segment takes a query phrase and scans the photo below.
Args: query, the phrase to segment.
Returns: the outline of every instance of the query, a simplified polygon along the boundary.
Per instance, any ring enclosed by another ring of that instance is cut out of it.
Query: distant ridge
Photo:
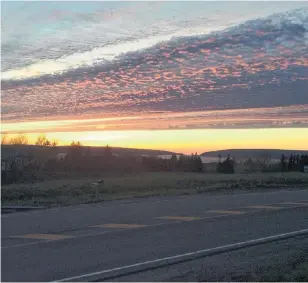
[[[3,158],[14,155],[17,153],[24,155],[35,155],[39,153],[46,157],[47,156],[54,156],[58,153],[67,152],[71,146],[42,147],[34,145],[1,145],[1,153]],[[151,156],[162,155],[169,155],[174,154],[173,152],[160,150],[142,149],[129,148],[113,147],[111,146],[113,154],[117,154],[121,156],[136,156],[147,155]],[[91,150],[91,154],[100,155],[104,153],[105,146],[98,147],[88,146],[84,146],[84,148]]]
[[[292,154],[308,154],[308,150],[294,150],[272,149],[228,149],[224,150],[221,150],[205,152],[199,155],[206,157],[218,157],[218,154],[225,158],[229,153],[231,157],[240,158],[257,158],[265,154],[265,153],[271,156],[270,157],[275,159],[280,158],[283,153],[286,157]],[[17,153],[25,155],[35,155],[38,153],[46,157],[49,156],[49,157],[54,156],[58,153],[67,152],[70,146],[44,147],[33,145],[1,145],[1,154],[3,158],[14,155]],[[150,156],[165,155],[170,155],[174,154],[181,155],[181,153],[177,153],[168,151],[161,150],[141,149],[129,148],[113,147],[111,146],[113,154],[116,154],[122,156],[139,156],[146,155]],[[103,153],[105,146],[97,147],[89,146],[85,146],[85,148],[90,149],[91,153],[95,155],[100,155]]]
[[[248,157],[255,158],[259,157],[262,155],[267,154],[272,158],[277,159],[275,158],[280,158],[283,153],[286,157],[292,154],[308,154],[308,150],[294,150],[272,149],[228,149],[226,150],[222,150],[205,152],[201,154],[201,156],[206,157],[218,157],[218,154],[225,158],[229,153],[231,157],[240,158],[250,158]]]

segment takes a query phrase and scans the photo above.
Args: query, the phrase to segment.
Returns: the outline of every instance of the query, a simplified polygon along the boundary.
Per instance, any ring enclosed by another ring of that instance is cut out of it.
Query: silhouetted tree
[[[38,136],[36,141],[35,144],[35,145],[40,146],[44,146],[45,143],[47,139],[45,135],[41,134],[43,135],[40,135]]]
[[[80,148],[82,145],[79,141],[75,142],[76,141],[72,141],[71,146],[73,148]]]
[[[271,160],[271,156],[269,152],[265,151],[263,152],[261,152],[259,157],[258,159],[261,171],[264,171],[269,165]]]
[[[27,145],[28,143],[28,138],[22,133],[18,134],[17,136],[13,137],[9,140],[9,144],[20,145]]]
[[[82,161],[82,153],[83,149],[81,144],[78,140],[77,142],[73,141],[70,146],[69,149],[68,154],[66,159],[68,163],[68,168],[79,171],[84,165],[84,163]]]
[[[9,139],[7,134],[5,133],[1,133],[1,143],[2,145],[7,144],[9,144]]]
[[[182,153],[182,156],[181,154],[177,162],[177,171],[184,171],[185,163],[185,157]]]
[[[177,156],[174,154],[172,154],[170,161],[170,163],[171,171],[175,171],[176,170],[177,162]]]
[[[300,172],[304,172],[304,167],[308,165],[308,155],[301,155],[299,162],[299,170]]]
[[[234,164],[235,166],[234,161],[236,160],[231,160],[230,156],[229,154],[227,158],[223,163],[223,173],[232,174],[234,173]]]
[[[252,172],[253,170],[253,162],[251,157],[249,157],[248,160],[245,161],[244,164],[245,165],[248,167],[248,172]]]
[[[195,164],[196,172],[203,172],[204,170],[203,162],[202,161],[200,157],[201,156],[197,156],[195,159]]]
[[[234,169],[235,163],[235,159],[231,159],[230,156],[229,154],[224,162],[217,164],[217,172],[222,173],[229,174],[233,174],[235,170]]]
[[[55,140],[54,139],[51,143],[51,146],[56,147],[58,144],[59,143]]]
[[[293,155],[291,154],[289,158],[288,165],[288,171],[291,171],[293,167]]]
[[[219,161],[217,164],[216,171],[218,173],[223,173],[223,169],[222,162]]]
[[[44,134],[42,134],[38,136],[36,141],[35,144],[35,145],[42,146],[55,146],[55,142],[50,142],[52,141],[48,140]]]
[[[286,163],[284,154],[282,154],[280,161],[281,168],[281,172],[284,172],[286,168]]]
[[[298,154],[297,153],[296,160],[296,171],[299,171],[300,155]]]
[[[231,161],[232,161],[233,165],[234,170],[237,164],[235,157],[233,157]]]

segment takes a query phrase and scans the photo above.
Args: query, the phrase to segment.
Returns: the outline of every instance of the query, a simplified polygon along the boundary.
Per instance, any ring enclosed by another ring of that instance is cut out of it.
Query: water
[[[218,162],[218,158],[216,157],[206,157],[200,156],[201,159],[203,163],[207,163]],[[171,159],[172,155],[158,155],[158,158],[165,159]],[[177,159],[179,159],[180,155],[176,155]]]
[[[206,157],[200,156],[202,163],[217,163],[218,161],[218,157]],[[158,158],[165,159],[171,159],[171,156],[173,155],[158,155]],[[242,163],[246,161],[248,158],[248,157],[246,158],[236,158],[236,162],[238,163]],[[269,162],[269,164],[275,164],[279,163],[280,160],[278,159],[271,159]],[[221,161],[224,161],[226,157],[222,156],[221,159]],[[177,157],[178,160],[180,156],[180,155],[176,155]],[[255,160],[254,158],[253,160]]]

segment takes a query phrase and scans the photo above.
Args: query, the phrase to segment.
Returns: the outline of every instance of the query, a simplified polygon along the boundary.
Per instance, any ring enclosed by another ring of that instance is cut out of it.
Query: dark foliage
[[[286,163],[285,159],[286,159],[283,153],[280,160],[281,170],[281,172],[285,172],[286,170]]]
[[[107,173],[125,173],[142,172],[146,171],[151,172],[194,172],[198,173],[205,172],[205,168],[199,155],[196,153],[189,156],[185,155],[180,155],[178,159],[174,153],[169,160],[151,156],[121,155],[113,154],[113,148],[107,146],[99,152],[83,146],[78,142],[73,142],[67,151],[67,156],[59,161],[56,157],[50,158],[44,163],[40,162],[33,157],[26,159],[19,159],[19,161],[14,157],[5,163],[1,171],[1,183],[6,184],[27,181],[34,181],[41,180],[40,176],[47,175],[53,176],[57,174],[70,172],[77,173],[92,173],[96,174]],[[304,167],[308,165],[308,154],[302,155],[296,154],[292,154],[287,158],[283,153],[278,164],[271,164],[261,167],[250,158],[244,163],[248,168],[249,172],[253,172],[256,164],[257,168],[262,167],[262,172],[278,172],[295,171],[304,172]],[[220,155],[216,169],[217,173],[230,174],[235,173],[236,159],[229,156],[222,162]]]
[[[298,155],[292,154],[291,154],[289,158],[288,163],[287,170],[290,171],[304,172],[304,167],[308,165],[308,154],[302,155],[296,154]]]
[[[196,154],[192,154],[191,156],[180,155],[179,159],[177,159],[176,155],[172,155],[171,159],[163,159],[152,157],[143,157],[142,162],[143,165],[146,171],[156,171],[173,172],[177,171],[178,172],[202,172],[204,171],[203,164],[200,157]]]
[[[219,161],[217,167],[217,172],[219,173],[230,174],[234,174],[235,170],[235,158],[231,159],[229,154],[228,157],[222,162]]]
[[[304,155],[301,155],[301,156],[298,163],[298,171],[300,172],[304,172],[304,166],[307,166],[308,164],[308,154]]]

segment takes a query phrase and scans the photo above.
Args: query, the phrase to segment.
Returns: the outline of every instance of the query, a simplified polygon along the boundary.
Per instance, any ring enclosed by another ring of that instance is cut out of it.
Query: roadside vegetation
[[[236,270],[232,269],[224,274],[216,276],[209,276],[203,272],[197,276],[196,281],[201,282],[211,281],[220,282],[308,282],[308,256],[306,247],[302,247],[301,251],[296,250],[294,247],[290,247],[292,252],[294,248],[294,254],[295,255],[291,256],[287,254],[287,258],[273,260],[273,254],[267,254],[267,258],[260,258],[264,259],[264,264],[256,256],[255,260],[257,263],[249,268],[239,268]],[[280,250],[275,252],[279,254]],[[259,249],[262,251],[262,248]]]
[[[308,187],[308,174],[298,173],[294,172],[290,173],[278,173],[234,174],[230,175],[216,174],[205,174],[182,172],[184,173],[148,172],[142,173],[133,173],[120,176],[104,177],[104,183],[98,183],[99,177],[90,177],[74,179],[52,180],[42,182],[28,183],[19,183],[2,186],[2,205],[16,204],[23,205],[45,206],[49,207],[51,206],[68,205],[130,198],[152,196],[185,195],[203,193],[224,192],[228,193],[243,192],[252,192],[273,189],[282,189],[290,188],[299,189]]]
[[[269,267],[265,270],[264,270],[263,274],[252,279],[249,281],[268,282],[308,282],[308,257],[306,256],[305,258],[301,258],[295,262],[291,265],[292,269],[288,267],[278,267],[280,266]]]
[[[18,204],[51,206],[76,204],[118,199],[149,196],[195,194],[197,193],[251,191],[271,189],[294,188],[308,188],[308,174],[302,173],[308,162],[308,155],[299,155],[291,154],[289,157],[282,155],[280,161],[273,164],[269,155],[262,155],[256,160],[249,158],[243,162],[239,162],[232,156],[218,156],[217,161],[207,164],[203,164],[200,157],[197,153],[189,155],[172,155],[170,159],[159,158],[153,155],[114,154],[111,147],[96,149],[85,147],[78,141],[72,142],[65,152],[57,153],[50,156],[41,154],[42,150],[37,150],[37,155],[24,155],[19,153],[2,160],[1,169],[2,205],[11,204]],[[49,141],[44,135],[40,135],[36,142],[37,149],[57,148],[56,141]],[[27,145],[26,137],[21,135],[8,142],[14,145]],[[6,142],[3,136],[1,142]]]

